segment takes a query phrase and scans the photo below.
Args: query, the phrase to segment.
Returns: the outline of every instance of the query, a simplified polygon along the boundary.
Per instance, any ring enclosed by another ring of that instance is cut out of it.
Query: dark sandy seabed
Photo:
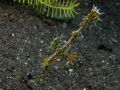
[[[80,14],[70,21],[63,21],[65,22],[50,19],[42,16],[38,15],[30,10],[29,10],[24,7],[22,7],[18,4],[7,3],[6,0],[2,0],[0,3],[0,90],[120,90],[120,0],[79,0],[81,4],[79,7],[78,11]],[[64,41],[68,40],[70,36],[72,31],[76,30],[79,26],[79,24],[83,17],[88,14],[94,3],[99,7],[101,12],[104,12],[104,15],[101,17],[103,21],[98,23],[97,26],[94,26],[85,30],[75,43],[72,48],[72,52],[76,52],[80,59],[73,63],[73,65],[66,66],[66,60],[62,58],[51,65],[43,81],[35,85],[28,83],[31,80],[42,71],[42,65],[43,59],[52,53],[48,51],[47,47],[48,47],[53,38],[57,36],[63,35],[65,36]]]

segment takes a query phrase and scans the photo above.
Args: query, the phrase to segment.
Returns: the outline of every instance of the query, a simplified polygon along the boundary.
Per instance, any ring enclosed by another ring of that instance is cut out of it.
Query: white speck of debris
[[[24,40],[24,42],[27,42],[27,40]]]
[[[105,63],[104,59],[102,62]]]
[[[70,76],[74,74],[74,70],[72,69],[67,70],[69,71],[69,74]]]
[[[10,76],[9,78],[8,76],[5,78],[11,79],[13,77]]]
[[[84,37],[84,35],[81,35],[79,38],[79,40],[82,40]]]
[[[39,42],[44,43],[44,41],[42,40]]]
[[[41,52],[44,50],[40,49],[39,48],[40,52]]]
[[[12,33],[12,37],[16,36],[14,35],[16,34]]]
[[[11,79],[13,77],[8,77]]]
[[[58,61],[60,61],[59,57],[57,60]]]
[[[15,72],[17,70],[14,69],[13,71]]]
[[[20,57],[15,58],[18,60],[19,58]]]
[[[27,65],[27,62],[23,63],[26,65]]]
[[[69,69],[69,72],[73,72],[73,69]]]
[[[83,90],[87,90],[85,87]]]

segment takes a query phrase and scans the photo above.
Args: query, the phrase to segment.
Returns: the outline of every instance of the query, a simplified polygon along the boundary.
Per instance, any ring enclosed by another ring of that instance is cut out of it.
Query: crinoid
[[[76,7],[80,4],[78,3],[74,0],[15,0],[13,1],[18,1],[20,3],[24,4],[28,4],[28,5],[33,7],[33,8],[37,10],[37,12],[42,13],[40,14],[44,15],[48,17],[61,19],[68,18],[74,18],[74,15],[78,13],[75,11],[75,7]]]

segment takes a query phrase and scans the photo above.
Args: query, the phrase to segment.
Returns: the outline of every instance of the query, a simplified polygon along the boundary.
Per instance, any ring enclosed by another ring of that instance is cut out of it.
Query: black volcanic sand
[[[72,20],[61,21],[57,20],[53,20],[40,15],[36,15],[32,10],[28,10],[25,6],[22,7],[18,4],[7,3],[3,0],[0,3],[0,90],[120,90],[120,1],[118,0],[79,0],[82,3],[77,11],[81,13]],[[43,59],[50,55],[54,51],[48,51],[48,48],[52,39],[56,37],[61,35],[65,36],[63,40],[64,42],[69,39],[72,31],[76,30],[79,26],[79,24],[83,17],[87,15],[91,9],[93,4],[97,5],[104,14],[101,16],[102,22],[97,23],[97,25],[90,28],[86,29],[76,41],[71,50],[73,52],[77,53],[80,59],[67,66],[66,63],[67,61],[62,57],[51,65],[43,80],[39,83],[35,84],[31,84],[30,81],[34,79],[38,75],[42,72],[42,65]]]

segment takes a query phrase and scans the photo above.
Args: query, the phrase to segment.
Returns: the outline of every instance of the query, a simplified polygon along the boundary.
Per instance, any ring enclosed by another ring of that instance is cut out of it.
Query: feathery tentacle
[[[18,1],[18,2],[23,4],[27,3],[28,5],[33,7],[34,8],[39,12],[42,14],[47,16],[48,17],[57,18],[61,19],[66,18],[74,18],[74,15],[78,13],[75,11],[75,7],[76,7],[80,4],[75,2],[77,1],[73,0],[15,0],[13,1]]]

